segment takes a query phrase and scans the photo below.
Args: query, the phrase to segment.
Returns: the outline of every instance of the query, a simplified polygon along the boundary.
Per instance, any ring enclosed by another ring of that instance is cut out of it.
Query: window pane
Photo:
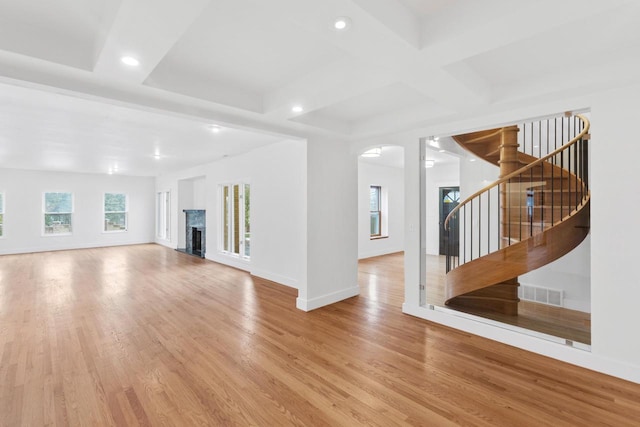
[[[72,213],[72,193],[45,193],[45,212],[50,213]]]
[[[105,207],[104,205],[105,212],[126,212],[126,194],[116,193],[106,193],[104,199]]]
[[[379,211],[380,209],[380,187],[375,186],[371,186],[370,189],[370,211]]]
[[[106,213],[105,216],[105,231],[123,231],[127,229],[126,225],[127,213]]]
[[[65,214],[45,214],[45,234],[58,234],[71,233],[72,231],[71,219],[72,215],[69,213]]]
[[[165,212],[163,220],[165,225],[164,236],[166,239],[170,239],[171,235],[171,196],[169,191],[166,191],[164,198],[164,204]]]
[[[0,237],[3,236],[4,213],[4,194],[2,193],[0,193]]]
[[[233,253],[240,255],[240,217],[239,219],[240,211],[240,195],[239,193],[240,189],[240,185],[234,185],[233,188]]]
[[[250,254],[250,187],[247,183],[244,186],[244,249],[244,256],[249,258]]]
[[[380,229],[380,212],[371,212],[370,233],[373,236],[378,236],[381,234]]]
[[[223,192],[224,205],[223,222],[223,251],[229,251],[229,228],[230,230],[229,217],[230,213],[229,211],[230,207],[229,198],[229,187],[224,185]]]
[[[163,206],[163,193],[159,192],[157,193],[156,208],[156,216],[157,232],[156,230],[157,237],[164,238],[164,226],[163,215],[164,211]]]

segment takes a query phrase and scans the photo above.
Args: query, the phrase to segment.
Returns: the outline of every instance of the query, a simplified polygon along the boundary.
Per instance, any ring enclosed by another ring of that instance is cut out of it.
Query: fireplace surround
[[[183,252],[204,258],[206,249],[206,225],[205,210],[187,209],[183,210],[186,216],[185,245]]]

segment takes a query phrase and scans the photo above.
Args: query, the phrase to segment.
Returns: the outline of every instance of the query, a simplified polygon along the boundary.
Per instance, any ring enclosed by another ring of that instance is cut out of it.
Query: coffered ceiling
[[[155,175],[240,153],[286,138],[302,138],[316,134],[351,140],[394,133],[450,121],[480,112],[499,112],[544,96],[551,100],[592,90],[600,90],[636,82],[640,71],[640,1],[624,0],[271,0],[0,0],[0,166],[105,173],[117,163],[119,174]],[[347,29],[339,31],[333,25],[337,17],[347,17]],[[140,61],[137,67],[125,65],[120,59],[128,55]],[[216,135],[207,129],[214,124],[224,130]]]

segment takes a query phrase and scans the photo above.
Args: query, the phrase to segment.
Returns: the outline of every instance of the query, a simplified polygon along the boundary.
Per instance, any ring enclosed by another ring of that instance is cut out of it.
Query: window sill
[[[124,230],[116,230],[102,231],[103,234],[123,233],[125,233],[129,231],[126,229],[122,229]]]
[[[386,239],[390,236],[373,236],[369,238],[371,239],[369,240],[375,240]]]
[[[54,237],[67,236],[71,236],[74,234],[72,233],[51,233],[47,234],[42,234],[41,237]]]

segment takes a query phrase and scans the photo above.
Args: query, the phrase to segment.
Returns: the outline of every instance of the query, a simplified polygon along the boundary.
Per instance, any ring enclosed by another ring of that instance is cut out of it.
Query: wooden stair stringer
[[[455,305],[456,299],[465,295],[509,280],[543,266],[563,256],[579,245],[589,233],[590,209],[590,196],[587,194],[586,200],[576,212],[550,228],[538,234],[504,248],[468,262],[452,270],[446,275],[445,298],[445,305]]]

